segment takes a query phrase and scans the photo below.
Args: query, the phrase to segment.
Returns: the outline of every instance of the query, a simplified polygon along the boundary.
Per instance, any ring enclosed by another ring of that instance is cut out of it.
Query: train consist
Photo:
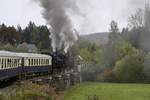
[[[29,74],[34,73],[50,73],[52,69],[52,57],[48,55],[41,54],[27,53],[19,53],[4,51],[0,51],[0,80],[9,79],[7,78],[15,77],[21,75]]]
[[[14,77],[25,76],[25,75],[34,74],[41,74],[45,73],[50,75],[51,76],[55,76],[55,77],[59,76],[59,78],[63,78],[68,80],[68,77],[70,82],[70,78],[72,74],[73,77],[73,81],[74,80],[76,75],[77,75],[78,71],[78,67],[77,62],[79,61],[75,61],[75,59],[71,56],[69,54],[65,54],[56,52],[52,54],[48,54],[46,53],[42,54],[28,53],[19,53],[4,51],[0,51],[0,81]],[[63,77],[64,76],[66,77]]]

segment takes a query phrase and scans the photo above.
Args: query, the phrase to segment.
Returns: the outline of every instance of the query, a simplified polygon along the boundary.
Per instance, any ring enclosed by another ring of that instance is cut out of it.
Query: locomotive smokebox
[[[52,56],[52,66],[55,70],[55,68],[60,69],[67,67],[66,64],[67,59],[67,55],[64,54],[59,52],[53,52],[51,56]]]

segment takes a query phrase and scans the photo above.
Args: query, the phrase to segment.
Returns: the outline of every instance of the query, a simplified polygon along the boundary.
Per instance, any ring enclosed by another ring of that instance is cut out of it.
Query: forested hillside
[[[109,34],[108,32],[101,32],[99,33],[92,33],[88,35],[82,35],[81,34],[80,39],[83,39],[91,42],[92,43],[100,44],[104,45],[108,42],[108,38]]]

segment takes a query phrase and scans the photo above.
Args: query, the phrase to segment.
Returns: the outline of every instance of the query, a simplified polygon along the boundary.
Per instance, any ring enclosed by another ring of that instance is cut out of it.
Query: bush
[[[136,54],[128,55],[122,59],[118,61],[117,62],[113,71],[117,79],[121,82],[140,82],[144,80],[143,65],[143,57],[138,53],[134,53]]]
[[[116,81],[116,79],[112,69],[106,69],[103,73],[102,77],[103,75],[103,80],[107,82],[112,82]]]
[[[148,53],[144,60],[143,67],[145,68],[143,69],[146,79],[145,81],[149,83],[150,81],[150,53]]]

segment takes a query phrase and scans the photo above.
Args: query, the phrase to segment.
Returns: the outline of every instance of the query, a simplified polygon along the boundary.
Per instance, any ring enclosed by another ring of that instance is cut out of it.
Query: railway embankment
[[[17,82],[12,85],[9,86],[5,88],[0,89],[0,100],[62,100],[63,98],[63,91],[60,91],[57,87],[53,86],[48,85],[50,84],[42,83],[33,83],[32,81],[26,80],[28,81]]]

